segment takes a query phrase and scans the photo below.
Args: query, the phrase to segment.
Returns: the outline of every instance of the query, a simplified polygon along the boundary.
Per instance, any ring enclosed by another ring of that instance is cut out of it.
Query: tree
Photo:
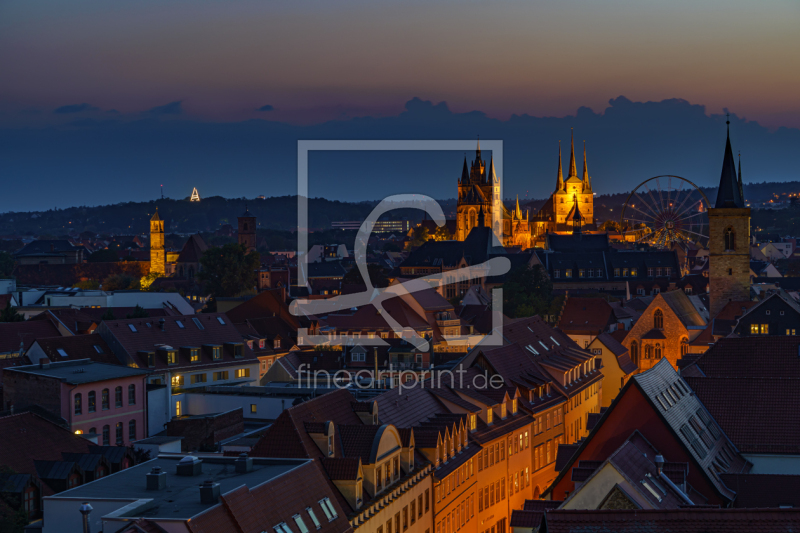
[[[84,290],[94,290],[99,288],[99,283],[97,280],[89,279],[87,280],[83,280],[78,282],[73,285],[73,288],[78,288]]]
[[[155,289],[152,286],[153,282],[160,277],[157,272],[152,272],[145,276],[140,279],[140,283],[141,289],[147,291]]]
[[[373,263],[367,265],[368,274],[373,287],[380,288],[388,287],[389,283],[385,270],[378,265]],[[365,285],[362,275],[357,266],[353,266],[342,278],[342,285]]]
[[[102,249],[96,251],[88,256],[87,261],[90,262],[115,262],[119,261],[119,259],[117,251],[108,249]]]
[[[216,297],[230,297],[252,289],[257,283],[257,272],[260,267],[260,258],[257,252],[248,252],[244,245],[236,243],[228,243],[221,247],[213,247],[208,249],[201,258],[201,268],[197,276],[199,280],[205,283],[207,291]]]
[[[519,318],[537,315],[546,314],[552,301],[552,283],[540,264],[533,267],[525,266],[509,273],[506,281],[503,285],[504,313],[513,318]]]
[[[427,227],[420,225],[411,230],[411,240],[408,245],[413,248],[419,247],[430,239],[429,231]]]
[[[619,231],[621,230],[619,222],[609,219],[602,223],[599,229],[601,231],[609,232],[610,231]]]
[[[126,315],[126,318],[130,319],[133,318],[149,318],[149,313],[143,308],[137,304],[132,312]]]
[[[116,320],[116,318],[111,308],[110,308],[101,316],[101,320],[105,321],[106,320]]]
[[[434,239],[438,241],[442,241],[453,240],[453,236],[448,229],[446,225],[437,228],[434,234]]]
[[[126,274],[114,274],[105,279],[102,284],[102,288],[104,291],[125,290],[137,290],[141,288],[141,285],[138,279]]]
[[[19,322],[25,320],[24,316],[18,313],[15,308],[11,307],[10,298],[6,305],[6,306],[0,314],[0,322]]]
[[[0,251],[0,278],[7,278],[11,277],[15,264],[13,256],[9,253],[4,251]]]

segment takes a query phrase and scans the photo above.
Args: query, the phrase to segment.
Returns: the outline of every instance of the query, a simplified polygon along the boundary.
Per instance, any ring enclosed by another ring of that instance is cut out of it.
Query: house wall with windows
[[[652,301],[632,327],[622,343],[628,350],[631,359],[639,368],[641,373],[655,365],[661,358],[665,358],[677,369],[677,360],[681,358],[684,353],[688,353],[690,332],[663,297],[659,293]]]

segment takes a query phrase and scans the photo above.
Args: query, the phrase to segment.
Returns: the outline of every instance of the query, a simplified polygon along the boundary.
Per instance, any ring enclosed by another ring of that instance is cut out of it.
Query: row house
[[[312,458],[321,464],[331,485],[335,487],[336,498],[354,529],[362,529],[370,533],[431,533],[433,506],[432,498],[431,465],[418,451],[414,433],[380,421],[377,402],[358,402],[348,391],[340,389],[284,410],[263,435],[250,454],[256,457],[289,458]]]
[[[148,371],[115,364],[98,363],[88,359],[51,362],[44,357],[35,365],[7,368],[3,374],[3,402],[8,408],[21,409],[34,405],[41,407],[64,420],[75,434],[94,435],[103,446],[115,445],[124,446],[146,436],[146,415],[147,411],[145,385]]]
[[[123,365],[148,370],[148,434],[159,433],[171,418],[183,415],[182,392],[212,385],[258,385],[259,363],[255,355],[226,315],[221,313],[205,313],[189,316],[161,317],[157,319],[133,319],[104,321],[96,331]]]

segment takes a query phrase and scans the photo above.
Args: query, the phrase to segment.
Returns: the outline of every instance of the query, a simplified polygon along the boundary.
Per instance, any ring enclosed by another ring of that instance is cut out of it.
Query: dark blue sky
[[[162,183],[167,197],[183,198],[196,186],[202,196],[250,197],[295,194],[296,188],[297,139],[476,139],[503,139],[505,195],[538,198],[549,195],[555,181],[558,141],[562,141],[566,168],[570,130],[574,127],[577,151],[587,141],[588,165],[596,193],[627,191],[644,179],[661,174],[678,174],[703,186],[718,183],[725,138],[725,115],[709,115],[704,107],[679,100],[637,103],[620,96],[599,112],[580,107],[574,115],[558,118],[514,116],[507,120],[491,118],[480,112],[454,113],[443,103],[435,104],[417,99],[408,101],[403,112],[393,117],[344,119],[313,125],[294,125],[262,119],[237,122],[204,121],[184,115],[179,104],[165,104],[143,116],[98,116],[98,110],[61,111],[69,120],[61,124],[36,127],[8,127],[0,129],[0,166],[4,179],[4,193],[0,199],[0,211],[32,210],[146,200],[157,197]],[[454,197],[464,153],[453,153],[329,153],[313,153],[310,162],[310,195],[342,200],[366,200],[400,192],[423,193],[439,198]],[[743,152],[744,182],[799,180],[797,156],[800,146],[800,129],[785,128],[772,130],[731,115],[731,134],[734,150]]]

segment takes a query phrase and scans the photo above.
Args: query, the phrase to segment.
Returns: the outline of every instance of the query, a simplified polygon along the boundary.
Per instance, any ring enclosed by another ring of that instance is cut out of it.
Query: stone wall
[[[750,254],[749,250],[750,232],[750,208],[722,208],[718,209],[709,209],[709,248],[710,252],[709,275],[710,319],[714,318],[729,301],[748,301],[750,297]],[[725,232],[730,227],[735,233],[735,246],[733,250],[725,250]]]

